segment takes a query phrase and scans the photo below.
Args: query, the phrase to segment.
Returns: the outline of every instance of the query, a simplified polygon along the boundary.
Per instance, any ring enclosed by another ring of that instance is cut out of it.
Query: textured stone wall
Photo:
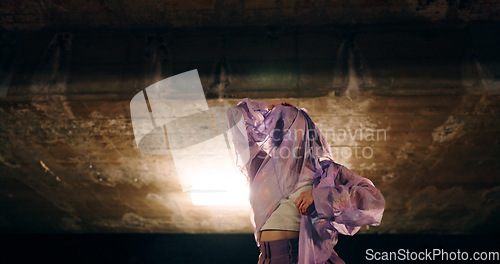
[[[487,20],[498,20],[500,4],[495,0],[330,0],[319,0],[315,1],[303,0],[286,1],[274,0],[205,0],[201,1],[189,0],[131,0],[127,1],[117,0],[88,0],[83,2],[79,0],[5,0],[0,3],[0,25],[7,30],[31,30],[50,29],[55,30],[82,29],[125,28],[206,27],[264,25],[325,25],[392,24],[396,23],[427,24],[438,22],[448,24]]]
[[[232,106],[245,96],[256,100],[283,98],[298,106],[306,108],[330,142],[336,161],[372,180],[385,196],[387,205],[382,225],[361,231],[377,233],[486,233],[499,231],[500,200],[499,155],[500,72],[498,48],[499,32],[496,22],[476,22],[461,26],[361,26],[355,27],[329,26],[259,26],[208,28],[181,28],[165,30],[91,30],[5,32],[1,43],[0,100],[0,173],[0,231],[95,232],[209,232],[235,233],[252,231],[248,207],[194,207],[187,193],[182,192],[171,155],[142,154],[136,147],[130,117],[130,101],[135,94],[156,81],[193,69],[198,69],[209,106]]]

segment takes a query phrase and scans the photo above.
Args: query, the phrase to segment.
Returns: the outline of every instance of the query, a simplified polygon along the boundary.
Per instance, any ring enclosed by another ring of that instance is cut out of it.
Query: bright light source
[[[229,168],[222,165],[223,161],[220,161],[212,165],[218,169],[216,175],[208,175],[207,179],[212,179],[209,183],[202,180],[193,182],[191,192],[191,198],[194,205],[210,205],[233,206],[237,205],[242,206],[248,206],[249,204],[248,196],[249,194],[245,176],[233,166]]]
[[[211,166],[212,167],[204,171],[206,172],[198,177],[192,177],[191,199],[194,205],[216,205],[229,206],[233,205],[248,206],[249,204],[248,196],[249,194],[245,176],[236,168],[229,157],[226,159],[222,159],[212,160]]]
[[[226,147],[226,140],[223,133],[208,140],[202,142],[182,149],[172,150],[174,161],[180,181],[184,191],[190,191],[193,205],[214,205],[229,206],[236,205],[240,206],[245,205],[249,205],[248,196],[248,189],[245,176],[236,168],[235,164],[230,152],[231,150]]]
[[[238,192],[236,191],[215,191],[209,192],[211,191],[191,191],[191,197],[193,205],[200,206],[207,206],[211,205],[218,206],[249,206],[248,195],[248,190],[243,190]]]

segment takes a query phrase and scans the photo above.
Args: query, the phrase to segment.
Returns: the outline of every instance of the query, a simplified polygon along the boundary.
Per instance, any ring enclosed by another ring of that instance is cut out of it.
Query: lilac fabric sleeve
[[[242,172],[251,181],[255,175],[264,156],[258,143],[264,141],[269,133],[271,127],[264,122],[267,112],[265,104],[252,101],[246,98],[235,107],[228,108],[227,119],[229,129],[228,133],[231,140],[233,142],[236,156],[236,165]]]
[[[325,160],[321,162],[322,170],[318,172],[319,176],[319,182],[313,191],[314,203],[319,218],[329,220],[334,228],[339,232],[346,235],[353,235],[359,230],[361,226],[368,225],[376,226],[380,224],[385,206],[385,201],[383,196],[370,180],[362,177],[344,166],[336,163],[330,160]]]
[[[315,175],[314,180],[313,198],[315,210],[308,215],[302,217],[301,226],[301,236],[299,243],[299,263],[325,263],[331,256],[333,249],[337,242],[337,236],[338,232],[345,235],[353,235],[359,230],[361,226],[368,225],[376,226],[380,224],[385,206],[385,201],[383,196],[379,190],[377,190],[371,181],[358,175],[344,166],[336,163],[329,159],[320,162],[321,167]],[[337,263],[344,263],[341,259],[337,258]]]

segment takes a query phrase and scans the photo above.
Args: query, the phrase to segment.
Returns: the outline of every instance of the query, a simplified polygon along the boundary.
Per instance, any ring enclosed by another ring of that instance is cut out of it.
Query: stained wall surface
[[[303,7],[298,4],[286,8],[262,1],[220,6],[219,0],[205,5],[173,3],[167,20],[158,19],[162,11],[146,12],[155,8],[153,1],[132,8],[110,1],[109,10],[67,6],[77,1],[23,1],[23,7],[6,0],[2,17],[0,89],[0,232],[89,232],[252,233],[248,206],[194,206],[188,192],[183,192],[171,152],[163,155],[142,153],[136,145],[130,111],[130,100],[149,85],[173,75],[197,69],[209,107],[230,107],[246,96],[255,100],[285,99],[298,106],[306,108],[330,143],[335,160],[371,180],[384,194],[387,204],[381,227],[362,228],[362,233],[399,234],[485,234],[499,232],[500,200],[500,76],[498,6],[492,1],[445,3],[441,1],[410,1],[405,5],[383,6],[373,0],[374,9],[354,9],[356,5],[335,8],[325,2],[318,7]],[[312,12],[328,6],[315,17]],[[190,137],[201,131],[185,131]],[[87,21],[88,13],[96,14]],[[194,19],[184,18],[189,13]]]

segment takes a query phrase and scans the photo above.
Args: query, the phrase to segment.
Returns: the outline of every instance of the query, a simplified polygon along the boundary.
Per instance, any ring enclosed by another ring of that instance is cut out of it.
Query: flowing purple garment
[[[353,235],[364,225],[380,225],[386,201],[371,181],[358,175],[344,166],[334,162],[329,145],[304,108],[279,105],[268,111],[266,102],[258,102],[245,98],[235,107],[231,107],[227,113],[229,130],[228,134],[234,145],[237,167],[247,176],[250,189],[250,202],[252,209],[252,223],[255,228],[256,245],[260,245],[259,236],[262,226],[284,198],[288,196],[298,186],[306,181],[312,182],[314,203],[308,210],[308,215],[301,215],[299,243],[299,263],[325,263],[330,257],[337,242],[337,234]]]

